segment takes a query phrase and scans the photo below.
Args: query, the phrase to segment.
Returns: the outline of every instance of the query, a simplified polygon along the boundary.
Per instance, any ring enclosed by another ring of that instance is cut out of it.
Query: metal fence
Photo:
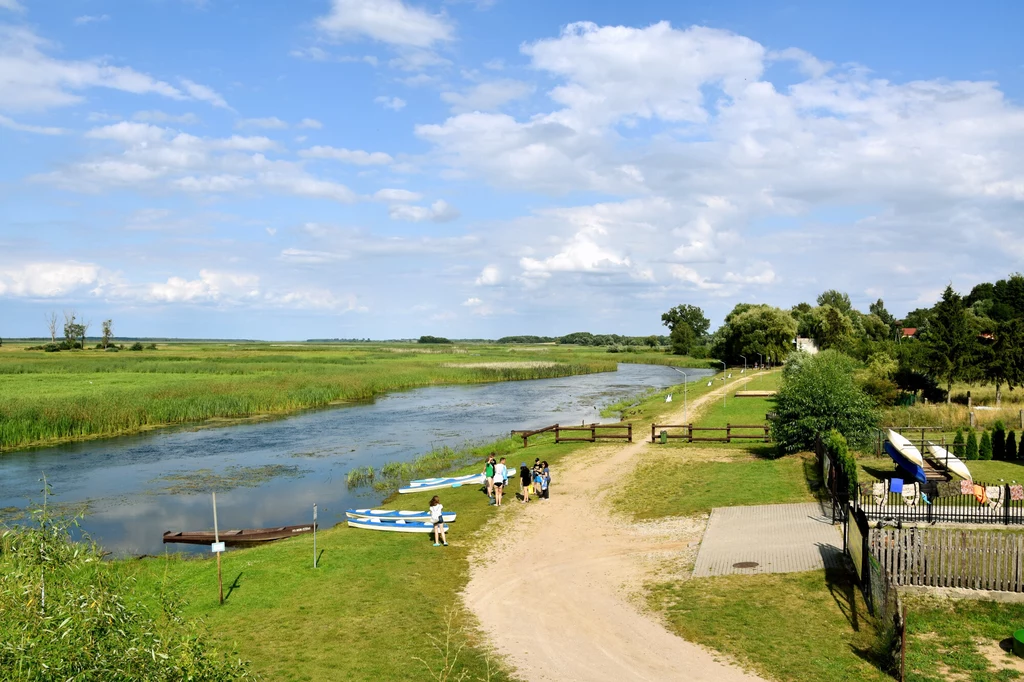
[[[890,490],[890,480],[862,483],[857,498],[852,503],[864,512],[869,519],[889,522],[952,523],[967,523],[1013,525],[1024,525],[1024,499],[1012,499],[1021,496],[1024,489],[1014,485],[1001,484],[968,483],[970,493],[964,492],[961,481],[943,482],[930,481],[925,483],[904,482],[902,492],[897,493]]]

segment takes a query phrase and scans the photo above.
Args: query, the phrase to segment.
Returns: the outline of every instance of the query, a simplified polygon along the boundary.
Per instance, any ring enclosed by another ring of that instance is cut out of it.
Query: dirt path
[[[632,472],[646,444],[641,443],[593,448],[574,456],[565,470],[553,473],[558,477],[549,501],[531,503],[515,515],[510,528],[480,556],[474,556],[464,601],[479,620],[492,645],[505,654],[518,675],[529,682],[550,681],[691,680],[725,682],[762,679],[749,674],[712,653],[667,631],[657,619],[631,603],[630,596],[651,572],[651,560],[693,555],[702,530],[691,518],[649,524],[629,524],[612,516],[605,501],[611,482],[622,480]],[[755,378],[751,374],[690,402],[688,411],[691,419],[703,405]],[[682,405],[666,421],[682,417]]]

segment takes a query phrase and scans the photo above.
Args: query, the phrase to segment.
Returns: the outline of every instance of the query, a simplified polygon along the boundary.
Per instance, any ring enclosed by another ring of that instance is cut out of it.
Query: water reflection
[[[163,552],[161,537],[164,530],[198,530],[212,526],[209,494],[164,494],[167,474],[207,471],[221,473],[233,466],[297,465],[301,472],[218,493],[218,515],[222,528],[263,527],[307,522],[314,502],[319,504],[321,525],[329,526],[343,519],[345,508],[374,505],[381,497],[372,490],[348,490],[344,480],[350,468],[413,458],[429,449],[495,439],[515,428],[534,428],[557,422],[600,421],[599,408],[650,387],[661,388],[681,382],[681,374],[664,366],[620,364],[617,372],[561,378],[465,386],[428,387],[385,396],[372,403],[307,412],[285,419],[217,428],[163,430],[148,434],[14,453],[0,457],[0,508],[26,505],[30,499],[39,499],[40,479],[44,473],[55,494],[54,502],[66,504],[90,502],[83,527],[108,550],[118,554],[151,554]],[[710,370],[687,370],[691,382],[714,373]],[[175,551],[202,551],[206,548],[173,545]]]

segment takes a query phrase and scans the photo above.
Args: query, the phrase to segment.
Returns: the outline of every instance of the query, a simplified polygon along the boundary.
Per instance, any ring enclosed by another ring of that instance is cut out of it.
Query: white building
[[[796,350],[806,352],[810,354],[816,354],[819,350],[812,338],[797,337],[795,340],[796,342]]]

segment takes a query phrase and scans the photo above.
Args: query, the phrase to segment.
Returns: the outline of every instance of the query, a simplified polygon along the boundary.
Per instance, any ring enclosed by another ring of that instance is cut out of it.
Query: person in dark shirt
[[[532,482],[532,475],[530,470],[527,466],[525,462],[522,462],[520,469],[520,484],[522,500],[523,504],[529,502],[529,495]]]

